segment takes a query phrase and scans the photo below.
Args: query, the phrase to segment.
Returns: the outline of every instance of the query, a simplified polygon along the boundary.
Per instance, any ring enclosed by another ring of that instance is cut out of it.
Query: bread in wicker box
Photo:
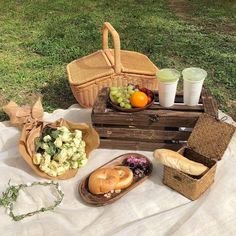
[[[188,140],[187,146],[181,148],[178,152],[189,159],[193,161],[198,162],[203,164],[209,168],[207,172],[202,175],[198,176],[191,176],[175,169],[165,166],[164,169],[163,183],[173,189],[180,193],[191,200],[196,200],[213,184],[217,165],[217,161],[221,159],[229,143],[229,142],[235,131],[235,127],[231,125],[222,122],[211,116],[207,114],[202,114],[199,118]]]
[[[202,176],[198,177],[194,176],[191,176],[180,171],[166,166],[164,168],[164,177],[163,181],[166,185],[180,193],[186,197],[192,200],[195,200],[201,196],[211,185],[214,181],[214,178],[216,170],[217,162],[199,154],[191,149],[186,147],[184,147],[179,150],[179,153],[191,160],[197,162],[201,163],[208,167],[209,168],[207,172],[207,173]]]

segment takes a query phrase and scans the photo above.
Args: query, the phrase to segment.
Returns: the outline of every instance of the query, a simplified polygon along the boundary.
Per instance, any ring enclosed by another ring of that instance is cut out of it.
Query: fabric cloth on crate
[[[78,193],[78,184],[82,178],[98,167],[116,157],[130,151],[124,150],[95,149],[90,155],[88,163],[78,171],[77,175],[72,179],[59,181],[65,195],[62,204],[52,212],[45,212],[15,223],[6,213],[6,209],[0,206],[0,235],[90,235],[196,235],[236,235],[235,217],[236,213],[236,176],[235,172],[236,166],[236,135],[235,133],[221,161],[218,162],[215,182],[202,197],[195,201],[191,201],[162,184],[163,166],[154,160],[152,152],[134,151],[145,155],[153,161],[154,169],[150,178],[113,204],[102,207],[94,207],[86,205],[81,199]],[[21,132],[16,128],[11,126],[9,122],[1,122],[0,127],[0,193],[6,190],[10,178],[12,184],[17,184],[38,181],[45,181],[34,173],[21,157],[18,151],[18,142]],[[32,211],[36,206],[49,205],[55,197],[49,190],[36,188],[29,190],[29,194],[25,193],[20,195],[20,202],[15,203],[17,213]],[[53,121],[62,118],[75,122],[90,122],[91,109],[80,109],[76,104],[66,110],[56,110],[53,114],[44,113],[44,120]],[[227,122],[235,124],[228,116]],[[224,113],[220,113],[221,118]]]

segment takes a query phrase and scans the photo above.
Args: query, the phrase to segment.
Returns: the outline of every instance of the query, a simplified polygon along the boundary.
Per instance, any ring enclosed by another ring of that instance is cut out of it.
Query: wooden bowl
[[[88,184],[89,177],[93,172],[91,173],[83,179],[80,183],[78,188],[81,198],[87,203],[91,205],[98,206],[102,206],[113,203],[114,202],[122,197],[134,188],[136,187],[146,180],[150,175],[152,171],[152,167],[153,167],[151,162],[148,158],[143,155],[135,153],[128,153],[117,157],[109,162],[98,168],[115,166],[118,165],[123,165],[124,160],[131,156],[133,156],[137,158],[145,158],[149,161],[150,165],[150,171],[145,176],[141,177],[134,177],[132,184],[127,188],[122,190],[120,193],[112,193],[110,198],[106,198],[103,194],[93,194],[89,191]]]
[[[123,108],[116,104],[111,101],[110,97],[109,96],[108,100],[112,107],[116,109],[117,110],[124,112],[136,112],[144,110],[150,107],[154,103],[155,99],[154,93],[151,90],[152,94],[152,98],[153,97],[152,101],[145,106],[146,107],[138,108],[133,108],[129,109]]]

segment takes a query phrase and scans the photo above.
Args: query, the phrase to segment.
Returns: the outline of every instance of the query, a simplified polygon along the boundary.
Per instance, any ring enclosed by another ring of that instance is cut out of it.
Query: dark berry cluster
[[[137,177],[141,178],[148,174],[151,170],[151,164],[149,160],[147,158],[143,157],[139,157],[133,156],[132,155],[125,159],[123,165],[127,166],[132,170],[135,177]]]

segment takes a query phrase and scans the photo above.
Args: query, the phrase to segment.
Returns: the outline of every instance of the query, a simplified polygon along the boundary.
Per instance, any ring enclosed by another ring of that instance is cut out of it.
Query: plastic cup
[[[189,106],[194,106],[198,104],[199,102],[200,95],[202,90],[203,83],[207,75],[207,72],[201,68],[191,67],[183,70],[182,72],[184,83],[184,104],[188,105]]]
[[[164,107],[169,107],[174,105],[175,97],[177,88],[177,84],[180,77],[180,72],[174,69],[162,69],[157,72],[158,87],[159,99],[159,101],[160,105]]]

